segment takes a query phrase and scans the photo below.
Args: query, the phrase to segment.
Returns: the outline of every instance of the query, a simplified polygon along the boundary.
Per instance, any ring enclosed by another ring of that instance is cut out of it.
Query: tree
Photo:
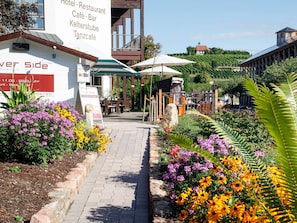
[[[223,84],[225,86],[219,86],[224,89],[222,93],[224,94],[228,94],[230,96],[231,100],[231,103],[233,106],[234,102],[234,97],[238,97],[246,90],[243,87],[242,82],[246,79],[243,77],[235,78],[230,79]]]
[[[288,73],[296,72],[297,70],[297,58],[289,58],[291,59],[287,59],[280,63],[275,63],[265,69],[263,76],[259,78],[259,82],[264,84],[268,85],[271,83],[277,83],[282,82],[285,80]]]
[[[188,46],[187,49],[187,54],[190,55],[195,55],[196,53],[196,48],[194,47]]]
[[[204,71],[200,73],[199,73],[194,77],[193,82],[196,83],[209,83],[211,79],[211,76],[208,72]]]
[[[154,39],[153,36],[149,35],[147,36],[146,36],[144,41],[145,49],[144,48],[145,55],[145,59],[148,59],[153,57],[160,53],[161,49],[161,47],[162,47],[160,43],[154,43]]]
[[[206,51],[207,54],[223,54],[224,52],[224,50],[220,48],[217,48],[213,47],[212,49],[211,47],[209,51]]]
[[[35,22],[30,15],[30,14],[34,14],[38,13],[38,9],[35,3],[22,3],[21,5],[17,4],[12,0],[1,0],[0,3],[0,34],[4,34],[12,32],[21,31],[19,30],[25,29],[32,28],[35,23]]]

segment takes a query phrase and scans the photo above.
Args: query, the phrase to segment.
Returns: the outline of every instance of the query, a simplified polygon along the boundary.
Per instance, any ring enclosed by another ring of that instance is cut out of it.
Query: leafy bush
[[[184,115],[185,116],[180,116],[179,119],[178,124],[176,125],[170,130],[172,134],[182,134],[186,135],[194,141],[196,141],[197,137],[207,137],[212,134],[214,130],[212,129],[210,124],[204,119],[198,116]]]
[[[272,139],[265,128],[263,124],[259,122],[259,118],[255,114],[251,112],[243,112],[221,111],[217,114],[211,117],[215,120],[222,121],[243,137],[245,138],[248,144],[252,147],[254,151],[264,150],[267,154],[271,155],[266,157],[266,162],[271,162],[272,155],[271,151],[272,145]],[[183,134],[190,138],[194,141],[199,137],[208,138],[215,131],[211,124],[204,118],[194,115],[189,114],[179,118],[179,123],[171,129],[172,134]]]
[[[208,73],[204,71],[205,72],[202,72],[196,75],[193,80],[195,83],[209,83],[211,78],[209,73]]]

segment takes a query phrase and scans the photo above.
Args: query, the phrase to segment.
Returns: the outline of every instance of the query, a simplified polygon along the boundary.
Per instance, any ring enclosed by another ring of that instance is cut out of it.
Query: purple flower
[[[174,183],[173,182],[169,182],[168,185],[169,188],[174,188]]]
[[[189,209],[188,211],[190,215],[194,214],[194,210],[193,209]]]
[[[177,181],[181,182],[185,180],[185,179],[183,175],[179,175],[178,177],[177,175]]]
[[[210,160],[206,159],[205,160],[205,167],[207,167],[209,169],[213,168],[213,164]]]
[[[187,174],[191,173],[191,167],[190,166],[186,166],[185,165],[184,170],[186,173]]]
[[[169,173],[165,173],[165,175],[164,173],[162,177],[163,179],[164,180],[170,179],[170,174]]]
[[[167,169],[169,173],[176,173],[176,169],[173,164],[169,163],[171,164],[168,164]]]
[[[255,151],[254,154],[259,157],[264,157],[265,155],[265,153],[261,151]]]
[[[175,200],[176,199],[176,195],[177,194],[174,193],[170,194],[170,198],[171,200]]]
[[[194,163],[192,169],[195,170],[201,170],[202,166],[202,164],[198,163]]]

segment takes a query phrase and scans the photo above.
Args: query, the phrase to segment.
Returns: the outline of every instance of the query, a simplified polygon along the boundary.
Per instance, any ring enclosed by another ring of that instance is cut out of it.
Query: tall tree
[[[259,82],[266,84],[268,87],[270,83],[275,83],[284,82],[282,81],[286,80],[286,75],[289,73],[295,72],[296,74],[297,68],[297,58],[290,58],[280,62],[281,63],[276,62],[270,66],[268,66],[264,72],[264,74],[259,78],[260,80]]]
[[[196,53],[196,48],[194,47],[188,46],[187,49],[187,54],[190,55],[195,55]]]
[[[0,3],[0,34],[4,34],[17,31],[24,29],[32,28],[35,23],[35,22],[30,15],[30,14],[34,14],[38,13],[38,9],[36,5],[37,4],[25,2],[25,3],[20,4],[16,4],[13,0],[1,0]]]
[[[145,47],[145,59],[148,59],[153,57],[160,53],[161,49],[161,47],[162,47],[160,43],[154,43],[154,39],[153,36],[149,35],[145,37],[145,43],[144,41]]]

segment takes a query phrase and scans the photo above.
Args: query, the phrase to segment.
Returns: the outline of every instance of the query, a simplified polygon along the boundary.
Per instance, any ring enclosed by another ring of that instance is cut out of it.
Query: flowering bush
[[[88,140],[84,139],[84,143],[82,144],[77,130],[83,123],[82,118],[77,111],[74,110],[70,104],[63,102],[52,102],[37,100],[30,100],[25,104],[20,104],[15,108],[10,108],[5,111],[0,124],[0,155],[2,159],[11,160],[16,159],[21,162],[46,164],[52,160],[59,158],[64,154],[80,148],[95,151],[95,150],[102,151],[106,144],[108,137],[99,133],[99,129],[90,129],[84,128],[84,134],[88,136]]]
[[[86,150],[91,151],[96,151],[100,152],[105,151],[106,147],[106,145],[112,140],[107,136],[105,135],[100,133],[100,130],[98,126],[93,127],[89,128],[86,127],[86,123],[80,121],[74,128],[75,138],[77,148]]]
[[[170,159],[167,166],[167,170],[163,175],[163,179],[166,183],[165,187],[168,191],[171,202],[176,214],[176,219],[186,222],[208,222],[212,223],[217,222],[271,222],[262,207],[258,202],[256,198],[257,192],[262,189],[258,184],[254,173],[250,172],[248,168],[240,157],[236,153],[236,151],[216,135],[212,135],[207,139],[199,138],[197,141],[200,147],[213,154],[221,160],[221,165],[216,165],[194,152],[185,151],[177,145],[173,146],[168,155]],[[275,168],[271,167],[270,170],[273,183],[278,186],[278,191],[285,203],[289,206],[289,201],[280,185],[280,174]],[[271,216],[274,216],[274,210],[267,210]],[[254,153],[263,156],[263,153],[258,152]]]
[[[4,116],[0,124],[1,140],[0,145],[2,149],[1,152],[1,156],[10,159],[17,159],[23,162],[36,163],[41,163],[45,164],[50,161],[60,157],[65,153],[73,150],[74,140],[74,133],[73,129],[75,125],[74,119],[78,118],[78,116],[69,115],[70,119],[60,114],[60,112],[53,107],[50,107],[54,104],[33,101],[27,104],[20,104],[14,109],[9,109],[4,112]],[[61,108],[57,103],[57,107]]]

